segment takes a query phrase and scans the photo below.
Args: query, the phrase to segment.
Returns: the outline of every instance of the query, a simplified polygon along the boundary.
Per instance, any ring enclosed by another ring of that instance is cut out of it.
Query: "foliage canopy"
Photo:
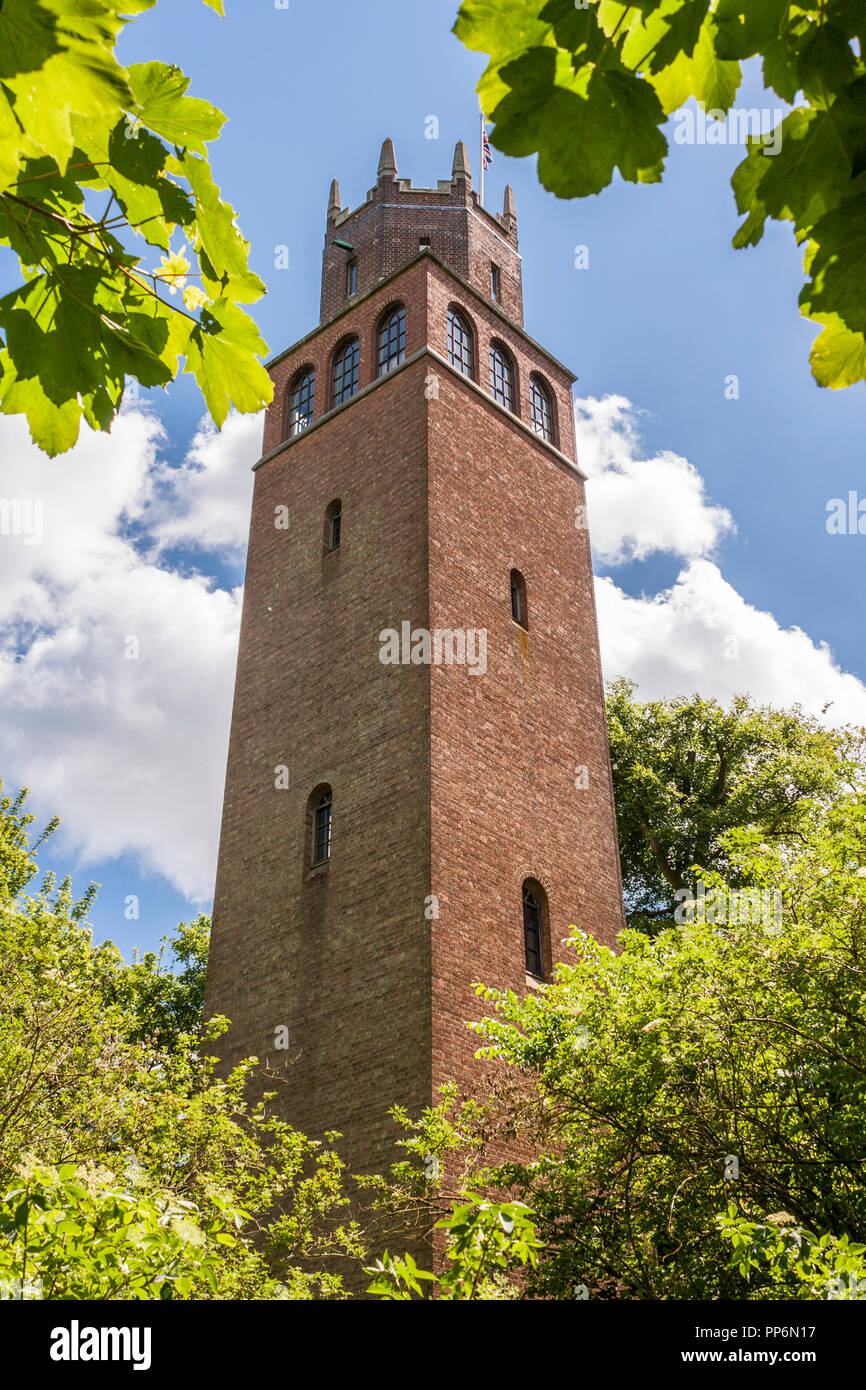
[[[745,217],[732,242],[738,249],[759,243],[768,218],[790,222],[803,253],[807,278],[798,300],[803,314],[822,328],[810,352],[813,375],[821,386],[843,387],[866,378],[866,273],[863,250],[866,221],[866,66],[863,53],[866,8],[857,0],[638,0],[630,5],[606,0],[463,0],[454,31],[467,47],[491,57],[478,88],[482,104],[495,123],[490,139],[506,155],[538,154],[538,175],[544,187],[565,199],[599,193],[617,172],[632,183],[660,181],[669,144],[662,128],[670,115],[693,97],[718,121],[734,106],[745,60],[760,58],[765,85],[792,107],[770,140],[754,134],[732,180],[737,210]]]
[[[26,415],[34,441],[52,456],[75,444],[82,417],[92,429],[107,430],[119,410],[127,376],[146,387],[165,387],[182,370],[194,374],[217,426],[222,424],[231,406],[254,413],[271,399],[271,381],[256,357],[267,349],[253,320],[241,306],[259,299],[266,287],[248,268],[249,247],[213,180],[207,146],[217,138],[226,117],[209,102],[188,95],[189,79],[175,66],[155,61],[121,67],[114,50],[122,28],[156,0],[5,0],[0,9],[0,243],[17,256],[22,283],[0,301],[0,411]],[[222,0],[205,1],[222,14]]]

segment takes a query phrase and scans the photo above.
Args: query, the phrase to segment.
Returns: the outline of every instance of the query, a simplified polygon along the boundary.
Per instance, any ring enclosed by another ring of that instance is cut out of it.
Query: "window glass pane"
[[[378,342],[378,374],[383,375],[404,360],[406,329],[405,311],[401,308],[394,311],[380,327]]]
[[[319,801],[315,809],[314,832],[313,861],[314,865],[327,861],[330,856],[332,808],[330,794],[325,794]]]
[[[552,443],[552,402],[546,387],[538,379],[532,378],[530,388],[531,420],[532,428],[548,441]]]
[[[523,903],[526,970],[539,978],[543,977],[541,942],[541,907],[531,890],[524,890]]]
[[[462,316],[453,310],[449,310],[448,317],[447,349],[449,362],[461,372],[471,378],[474,376],[473,343],[471,329]]]
[[[490,348],[490,386],[492,397],[509,410],[513,410],[513,370],[510,362],[501,348],[494,344]]]
[[[290,401],[289,426],[289,433],[292,437],[307,428],[312,421],[314,413],[315,373],[311,370],[304,373],[298,380],[291,394]]]
[[[333,389],[333,405],[338,405],[355,394],[358,389],[358,371],[359,349],[358,339],[356,338],[345,345],[336,358],[334,364]]]
[[[347,297],[351,297],[356,292],[357,286],[357,260],[350,260],[347,264],[347,290],[346,288]]]

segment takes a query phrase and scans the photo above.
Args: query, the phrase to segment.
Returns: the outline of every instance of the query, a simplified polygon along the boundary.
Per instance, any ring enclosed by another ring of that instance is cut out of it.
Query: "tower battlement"
[[[510,187],[506,187],[502,213],[492,214],[483,205],[473,186],[468,154],[462,141],[456,145],[450,180],[440,180],[435,189],[413,187],[411,179],[399,178],[393,142],[386,138],[381,150],[376,183],[368,192],[365,202],[355,209],[341,207],[338,181],[331,182],[323,260],[320,321],[324,322],[385,280],[426,246],[461,277],[502,309],[515,323],[523,324],[522,280],[514,197]]]

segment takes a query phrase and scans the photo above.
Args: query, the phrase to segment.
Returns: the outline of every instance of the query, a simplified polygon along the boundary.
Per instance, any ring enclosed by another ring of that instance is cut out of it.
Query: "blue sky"
[[[865,489],[866,394],[861,387],[830,394],[813,384],[807,361],[813,330],[796,309],[802,266],[789,228],[770,225],[760,248],[735,252],[729,245],[738,221],[728,180],[743,150],[726,146],[678,146],[673,141],[664,180],[658,187],[614,184],[596,199],[562,203],[537,185],[534,158],[515,162],[496,152],[487,183],[487,204],[499,211],[506,181],[515,189],[528,331],[577,373],[580,397],[622,396],[630,405],[588,416],[586,449],[640,464],[676,455],[671,485],[687,484],[691,507],[726,509],[733,524],[710,521],[711,540],[696,549],[685,539],[597,547],[597,571],[616,583],[616,604],[661,650],[642,653],[636,671],[674,694],[689,657],[681,650],[663,675],[664,642],[689,644],[688,620],[661,623],[660,610],[646,605],[695,562],[694,585],[722,593],[706,564],[719,567],[730,612],[771,614],[779,631],[740,677],[760,698],[816,700],[825,661],[828,699],[837,691],[830,657],[820,649],[804,663],[790,629],[801,628],[812,645],[826,643],[840,669],[866,681],[860,609],[866,536],[828,536],[825,525],[827,500]],[[344,205],[357,205],[373,182],[381,139],[394,138],[400,174],[426,187],[450,174],[454,142],[464,138],[478,176],[477,80],[484,63],[452,37],[455,4],[292,0],[287,10],[261,0],[227,0],[224,21],[197,0],[165,0],[128,29],[119,51],[124,62],[157,57],[178,63],[192,78],[191,92],[217,103],[231,118],[212,156],[217,177],[252,245],[252,263],[270,290],[255,311],[273,353],[314,327],[318,314],[320,261],[329,181],[338,176]],[[199,911],[182,890],[196,880],[198,900],[206,906],[207,872],[175,865],[155,832],[139,842],[132,822],[115,840],[69,821],[99,815],[102,775],[116,787],[117,759],[127,759],[142,788],[158,779],[170,746],[154,734],[147,747],[148,768],[135,769],[136,739],[87,757],[95,777],[86,797],[64,766],[83,738],[98,740],[98,717],[69,693],[75,673],[91,669],[83,654],[53,666],[65,717],[14,719],[4,747],[8,780],[32,784],[37,812],[62,811],[71,835],[55,845],[51,861],[82,889],[93,878],[104,885],[91,921],[125,949],[150,947],[174,923]],[[226,591],[242,583],[242,537],[248,483],[235,481],[255,459],[257,426],[236,429],[218,466],[234,528],[220,544],[188,468],[177,497],[207,533],[174,535],[163,514],[159,556],[135,582],[159,588],[156,566],[198,604],[197,571]],[[158,442],[129,432],[128,446],[182,470],[204,407],[188,379],[151,402],[165,430]],[[206,650],[191,670],[168,663],[157,689],[202,677],[199,701],[218,705],[213,738],[201,757],[220,765],[230,689],[231,653],[210,677]],[[750,69],[738,105],[779,107]],[[166,793],[178,823],[170,838],[183,837],[186,780]],[[106,707],[116,708],[111,672],[95,668],[83,685],[108,690]],[[173,693],[165,711],[149,696],[148,728],[176,717]],[[227,652],[228,596],[220,592],[218,622]],[[718,670],[707,660],[700,684],[716,694]],[[223,778],[220,767],[203,777],[211,803]],[[589,514],[593,531],[606,496],[600,483]],[[289,246],[290,269],[274,269],[275,248]],[[20,458],[6,446],[0,468],[25,467]],[[725,378],[739,377],[739,399],[725,399]],[[573,266],[578,244],[589,249],[589,269]],[[665,470],[647,465],[641,478],[665,483]],[[129,894],[139,897],[139,918],[123,916]],[[430,114],[439,118],[439,140],[425,138]],[[48,490],[66,466],[61,458],[45,476]],[[113,820],[136,816],[121,796]],[[815,674],[801,691],[797,673],[807,665]],[[195,825],[200,803],[190,792],[189,823]],[[53,633],[79,621],[67,612]]]

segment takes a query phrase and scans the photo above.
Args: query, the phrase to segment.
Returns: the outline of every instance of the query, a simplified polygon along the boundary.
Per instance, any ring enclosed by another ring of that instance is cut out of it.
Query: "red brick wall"
[[[434,1085],[452,1078],[468,1086],[479,1069],[472,1056],[478,1041],[463,1026],[483,1010],[470,987],[477,981],[523,993],[526,988],[521,890],[525,879],[537,879],[548,894],[552,959],[573,959],[560,944],[573,924],[611,946],[622,926],[621,891],[587,530],[575,526],[575,508],[585,500],[582,479],[450,373],[442,373],[439,396],[430,409],[429,495],[431,627],[480,626],[488,631],[488,670],[483,678],[456,667],[433,667],[431,690],[431,873],[441,915],[432,932]],[[529,632],[511,621],[509,575],[516,568],[527,581]],[[588,787],[576,788],[576,768],[587,768]]]
[[[293,1059],[282,1104],[286,1117],[308,1133],[345,1129],[347,1156],[356,1169],[382,1165],[394,1132],[385,1110],[396,1102],[418,1110],[431,1096],[429,936],[422,912],[429,882],[429,673],[424,667],[390,668],[379,663],[379,631],[404,616],[423,624],[427,607],[426,419],[422,364],[418,362],[257,471],[207,987],[207,1008],[231,1017],[230,1055],[254,1053],[276,1065],[287,1059],[274,1048],[274,1028],[288,1026]],[[333,849],[329,870],[308,874],[304,831],[309,794],[321,782],[333,789]],[[334,497],[342,501],[342,539],[339,551],[323,555],[323,515]],[[288,790],[274,788],[275,767],[288,767]],[[275,528],[276,507],[288,508],[288,530]]]

